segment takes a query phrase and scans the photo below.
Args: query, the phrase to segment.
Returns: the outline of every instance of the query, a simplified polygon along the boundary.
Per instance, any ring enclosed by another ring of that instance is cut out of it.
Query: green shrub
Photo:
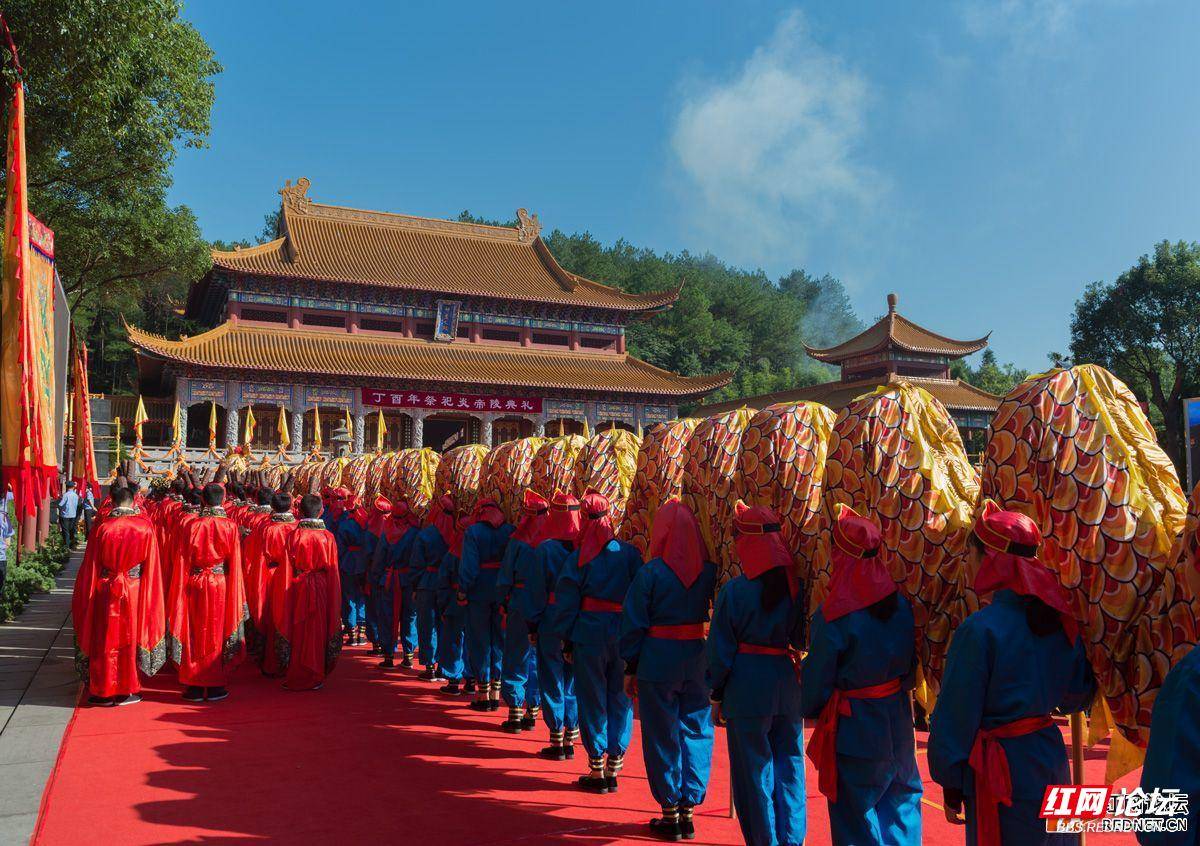
[[[22,610],[33,595],[50,591],[54,586],[56,577],[61,573],[69,559],[69,553],[58,531],[52,527],[49,539],[41,548],[32,552],[22,552],[18,564],[15,537],[10,542],[8,553],[8,568],[3,593],[0,597],[0,621],[14,618]]]

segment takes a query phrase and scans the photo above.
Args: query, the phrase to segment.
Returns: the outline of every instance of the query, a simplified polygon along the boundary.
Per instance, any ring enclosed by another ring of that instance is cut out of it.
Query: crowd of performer
[[[276,491],[254,475],[227,480],[220,471],[211,482],[184,474],[159,491],[141,492],[120,474],[100,507],[76,586],[73,620],[93,706],[137,703],[143,677],[173,665],[187,701],[212,704],[228,696],[231,673],[247,655],[291,692],[321,688],[345,645],[370,645],[382,674],[417,668],[448,697],[469,697],[471,710],[497,713],[497,729],[516,734],[546,727],[549,743],[536,754],[554,762],[587,756],[577,788],[601,795],[618,791],[637,706],[648,785],[662,813],[648,822],[651,835],[669,842],[696,837],[695,809],[705,801],[716,722],[726,726],[734,804],[745,841],[754,846],[801,844],[806,832],[804,720],[815,721],[807,752],[817,770],[835,844],[920,844],[922,785],[918,770],[912,700],[917,678],[913,609],[886,568],[877,524],[842,506],[832,529],[833,578],[826,597],[811,619],[774,511],[737,503],[733,529],[740,574],[720,587],[695,515],[677,499],[658,509],[646,558],[615,535],[609,502],[600,494],[556,491],[548,500],[528,490],[515,527],[494,501],[482,497],[464,514],[449,494],[436,497],[423,524],[404,499],[362,503],[345,487],[294,498],[287,478]],[[964,825],[967,844],[1077,843],[1077,835],[1048,834],[1038,811],[1047,785],[1070,783],[1066,750],[1055,716],[1090,706],[1096,686],[1064,588],[1038,557],[1042,537],[1031,519],[987,504],[977,523],[967,556],[976,591],[992,600],[955,630],[928,738],[928,772],[943,789],[946,819]],[[1162,689],[1171,713],[1154,719],[1171,746],[1152,740],[1145,778],[1166,781],[1195,777],[1197,653],[1192,653]]]

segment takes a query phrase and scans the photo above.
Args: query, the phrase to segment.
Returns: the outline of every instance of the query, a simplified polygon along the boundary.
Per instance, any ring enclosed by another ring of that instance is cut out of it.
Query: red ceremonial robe
[[[285,685],[289,690],[310,690],[321,685],[326,675],[332,670],[341,647],[340,593],[337,548],[334,538],[320,519],[303,519],[288,541],[286,566],[290,569],[290,584],[287,591],[287,616],[280,634],[286,644],[289,660]]]
[[[186,523],[179,545],[180,556],[175,566],[168,603],[168,642],[171,660],[179,667],[179,681],[188,686],[223,687],[244,653],[245,623],[248,617],[242,573],[241,544],[238,527],[220,508],[203,510]]]
[[[259,664],[265,674],[276,675],[286,668],[286,653],[281,648],[278,634],[283,624],[287,609],[286,598],[290,572],[287,562],[289,541],[297,525],[295,518],[289,513],[273,514],[270,521],[256,529],[256,534],[261,536],[257,545],[257,559],[249,565],[249,581],[247,592],[258,597],[258,617],[251,605],[251,614],[263,648]]]
[[[147,676],[153,675],[165,664],[166,650],[161,564],[156,534],[150,523],[133,508],[115,508],[104,523],[93,530],[75,585],[72,604],[77,651],[91,694],[98,697],[126,696],[141,691],[138,669]]]

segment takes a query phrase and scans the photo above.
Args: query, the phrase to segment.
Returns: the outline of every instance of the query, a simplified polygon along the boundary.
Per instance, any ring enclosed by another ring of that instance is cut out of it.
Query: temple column
[[[290,425],[291,450],[298,458],[304,455],[303,433],[304,419],[304,412],[303,407],[298,408],[292,407],[289,411],[291,415]]]
[[[238,445],[238,436],[239,427],[240,409],[232,405],[227,408],[225,439],[225,447],[232,447]]]
[[[493,448],[493,427],[494,415],[486,413],[480,416],[481,424],[481,443],[489,448]]]
[[[353,449],[356,454],[362,454],[365,446],[365,422],[366,416],[361,411],[353,415],[354,432],[353,435]]]
[[[180,448],[186,448],[187,442],[188,420],[188,407],[183,401],[179,401],[179,430],[178,435]],[[175,446],[173,444],[168,446]]]
[[[412,428],[412,448],[420,449],[424,447],[423,424],[426,413],[422,411],[414,411],[411,412]]]

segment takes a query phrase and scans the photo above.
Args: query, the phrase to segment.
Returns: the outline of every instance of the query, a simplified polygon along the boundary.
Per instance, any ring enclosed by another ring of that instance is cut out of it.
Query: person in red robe
[[[178,666],[180,682],[185,685],[184,699],[191,701],[218,701],[228,696],[227,684],[229,675],[243,657],[245,646],[245,623],[248,618],[242,570],[240,529],[223,511],[224,487],[214,481],[203,488],[203,507],[180,534],[168,603],[168,643],[171,660]]]
[[[290,572],[290,583],[287,592],[287,614],[280,632],[288,658],[285,689],[295,691],[319,689],[334,665],[341,648],[340,579],[336,541],[320,517],[323,507],[319,496],[308,495],[303,498],[301,506],[302,517],[288,541],[286,565]]]
[[[287,654],[282,649],[279,634],[287,612],[286,597],[290,576],[287,564],[288,542],[298,523],[292,513],[292,496],[287,493],[278,493],[273,496],[271,520],[255,529],[256,541],[254,545],[256,557],[248,566],[247,594],[251,597],[250,608],[252,622],[259,637],[261,652],[258,657],[262,671],[267,676],[280,676],[286,668]]]
[[[93,530],[75,585],[72,606],[76,637],[77,664],[88,685],[90,704],[107,706],[132,704],[141,701],[139,672],[152,677],[166,662],[165,619],[161,587],[162,573],[156,532],[149,522],[133,505],[133,493],[127,488],[115,488],[112,493],[112,507],[105,521]]]

